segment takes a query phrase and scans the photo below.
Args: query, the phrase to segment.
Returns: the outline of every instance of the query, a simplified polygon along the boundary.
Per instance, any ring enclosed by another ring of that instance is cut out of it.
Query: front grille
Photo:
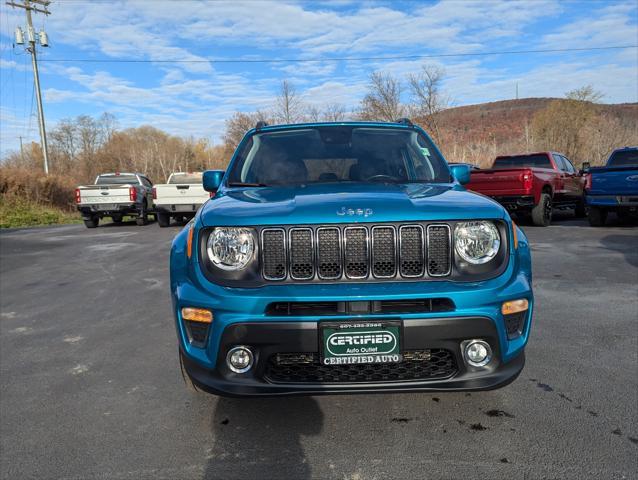
[[[336,383],[363,383],[434,380],[449,378],[457,372],[456,362],[453,354],[448,350],[440,349],[404,351],[402,362],[391,364],[370,364],[332,365],[328,366],[321,364],[317,353],[280,353],[272,355],[268,361],[264,377],[269,383],[294,383],[313,384]]]
[[[433,276],[442,276],[449,274],[451,263],[451,250],[450,245],[451,241],[450,234],[450,227],[446,225],[429,225],[427,231],[427,245],[428,273]]]
[[[283,280],[286,276],[286,258],[285,233],[283,229],[266,229],[262,231],[263,270],[263,275],[266,280]]]
[[[267,280],[290,280],[295,281],[328,280],[405,279],[425,277],[442,277],[450,275],[452,264],[452,246],[450,225],[445,224],[410,224],[406,225],[365,225],[314,227],[266,228],[261,231],[263,277]]]
[[[427,299],[384,300],[376,301],[337,301],[315,302],[275,302],[268,305],[264,313],[269,316],[323,316],[377,314],[383,314],[449,312],[455,310],[455,303],[449,298],[432,298]]]
[[[355,279],[363,278],[367,277],[369,261],[368,256],[368,235],[366,227],[351,227],[344,230],[344,264],[346,276]]]

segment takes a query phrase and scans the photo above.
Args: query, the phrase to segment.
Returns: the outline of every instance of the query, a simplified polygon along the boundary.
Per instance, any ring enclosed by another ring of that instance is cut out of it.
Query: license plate
[[[401,339],[402,323],[398,320],[390,321],[328,322],[320,322],[320,342],[321,362],[325,365],[337,365],[383,363],[397,363],[402,361]]]
[[[193,205],[175,205],[174,207],[174,211],[179,212],[191,212],[195,211],[195,209]]]
[[[97,205],[97,210],[106,211],[115,209],[115,205],[113,204],[99,204],[101,205]]]

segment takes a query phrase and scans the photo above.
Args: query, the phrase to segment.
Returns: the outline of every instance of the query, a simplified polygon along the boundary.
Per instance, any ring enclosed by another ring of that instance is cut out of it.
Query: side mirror
[[[216,192],[221,184],[225,171],[221,170],[208,170],[203,173],[203,186],[205,191],[212,192]]]
[[[471,174],[471,166],[464,164],[460,164],[456,165],[450,165],[451,172],[455,179],[462,185],[464,185],[470,182]]]
[[[591,167],[590,162],[584,162],[581,169],[583,172],[588,171],[590,168]]]

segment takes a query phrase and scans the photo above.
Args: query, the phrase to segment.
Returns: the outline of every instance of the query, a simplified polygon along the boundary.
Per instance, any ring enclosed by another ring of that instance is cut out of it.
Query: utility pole
[[[39,126],[44,163],[44,168],[45,174],[49,174],[48,161],[48,151],[41,93],[36,53],[36,45],[38,38],[40,44],[44,47],[48,47],[48,38],[43,29],[37,36],[33,27],[31,11],[49,15],[50,13],[47,8],[50,3],[50,0],[22,0],[22,4],[11,1],[5,3],[10,6],[24,9],[26,14],[27,24],[27,38],[29,46],[25,49],[31,54],[37,100],[38,108]],[[16,44],[24,44],[24,35],[20,27],[16,27]]]
[[[516,82],[516,97],[517,101],[519,99],[519,95],[518,82]]]

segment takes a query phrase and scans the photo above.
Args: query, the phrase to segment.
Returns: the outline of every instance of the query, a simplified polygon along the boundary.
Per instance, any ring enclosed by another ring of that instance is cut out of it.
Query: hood
[[[234,188],[221,191],[219,196],[206,203],[199,213],[204,226],[215,226],[311,224],[372,222],[376,223],[389,222],[455,220],[487,218],[500,219],[506,217],[506,212],[499,204],[485,196],[467,191],[455,184],[320,184],[288,187]]]

